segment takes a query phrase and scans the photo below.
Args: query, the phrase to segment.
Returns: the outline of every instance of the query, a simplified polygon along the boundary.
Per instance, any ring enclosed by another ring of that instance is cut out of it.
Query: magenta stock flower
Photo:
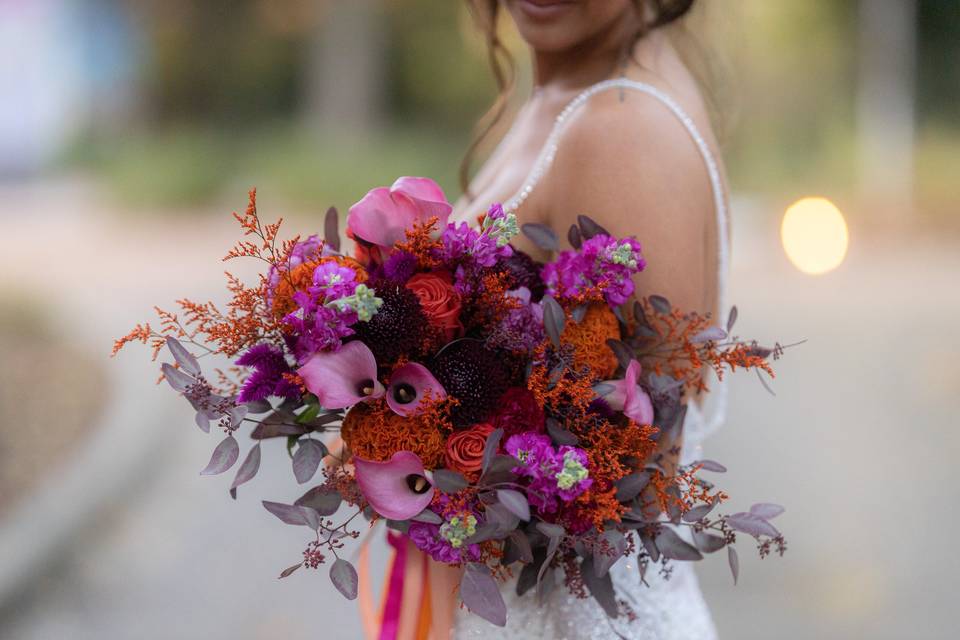
[[[417,413],[424,398],[428,393],[431,400],[438,400],[446,397],[446,392],[442,386],[424,365],[412,362],[404,365],[396,370],[391,378],[386,397],[389,407],[397,414],[406,417]]]
[[[297,371],[309,391],[317,396],[321,405],[327,409],[338,409],[348,407],[366,399],[381,397],[384,392],[384,387],[377,379],[377,365],[373,354],[366,345],[358,341],[346,343],[338,351],[314,353]]]
[[[615,411],[621,411],[629,418],[637,423],[647,425],[652,424],[654,417],[654,410],[650,399],[646,392],[638,385],[638,379],[641,372],[641,364],[635,359],[630,361],[623,380],[608,380],[600,384],[612,386],[612,391],[604,395],[604,399]]]
[[[347,220],[347,226],[354,236],[366,242],[384,247],[390,247],[405,238],[405,231],[412,227],[414,223],[428,220],[432,217],[438,217],[439,228],[445,227],[452,208],[438,184],[428,178],[400,177],[390,188],[382,187],[371,190],[358,202],[350,208]]]
[[[425,472],[421,459],[415,454],[409,451],[397,451],[388,462],[376,462],[354,457],[355,476],[361,492],[372,508],[382,516],[395,520],[406,520],[418,514],[431,503],[435,489],[426,479]]]
[[[601,233],[584,242],[579,251],[562,251],[554,261],[545,265],[541,273],[549,294],[559,297],[575,297],[586,290],[595,288],[601,291],[607,303],[612,307],[624,304],[634,292],[633,276],[643,270],[646,264],[641,254],[640,243],[631,237],[620,240]]]

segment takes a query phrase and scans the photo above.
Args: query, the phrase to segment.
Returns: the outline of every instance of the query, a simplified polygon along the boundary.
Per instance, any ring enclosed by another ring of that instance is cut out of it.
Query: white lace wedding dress
[[[552,572],[557,583],[539,603],[532,591],[517,597],[514,580],[500,587],[508,609],[507,626],[501,629],[464,610],[458,611],[453,636],[457,640],[488,638],[511,640],[551,639],[558,640],[714,640],[717,634],[691,563],[676,562],[669,580],[663,578],[652,565],[648,570],[643,584],[635,558],[622,558],[610,571],[618,600],[626,601],[635,617],[610,620],[594,599],[579,599],[569,594],[558,571]],[[527,198],[553,161],[563,132],[582,106],[595,94],[616,88],[639,91],[660,102],[679,119],[703,156],[713,192],[718,234],[718,273],[719,309],[725,310],[726,276],[728,268],[727,225],[727,206],[721,176],[712,153],[693,121],[671,97],[652,85],[625,79],[614,79],[593,85],[578,96],[562,111],[522,189],[504,207],[514,212]],[[702,441],[721,425],[725,411],[726,388],[715,383],[704,410],[690,404],[685,420],[683,462],[691,462],[700,457]]]

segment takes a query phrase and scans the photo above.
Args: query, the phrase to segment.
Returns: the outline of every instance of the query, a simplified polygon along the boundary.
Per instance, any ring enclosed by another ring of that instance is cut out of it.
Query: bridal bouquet
[[[132,340],[152,344],[155,358],[165,346],[175,362],[162,364],[163,378],[193,405],[199,429],[224,433],[202,475],[225,473],[239,461],[241,432],[254,440],[229,487],[232,495],[258,473],[264,439],[285,442],[297,484],[313,484],[295,503],[263,502],[265,509],[287,524],[307,527],[313,533],[300,561],[280,574],[327,565],[333,585],[348,598],[357,597],[358,574],[344,549],[369,523],[381,522],[437,562],[463,567],[458,596],[470,611],[502,626],[508,614],[497,583],[515,575],[518,592],[551,588],[557,570],[574,596],[595,598],[611,617],[631,614],[614,596],[609,569],[622,558],[634,556],[642,576],[656,566],[667,575],[673,562],[695,561],[726,547],[735,580],[739,565],[733,545],[741,533],[755,539],[761,556],[785,550],[784,538],[770,522],[782,508],[758,503],[745,512],[714,515],[727,496],[700,474],[725,470],[709,459],[677,467],[678,442],[687,403],[707,391],[703,373],[750,369],[772,375],[769,362],[781,352],[729,336],[737,311],[720,328],[706,315],[674,309],[663,296],[634,301],[634,277],[646,267],[637,239],[614,237],[586,216],[566,234],[572,249],[561,251],[556,233],[543,225],[524,225],[523,234],[556,257],[542,265],[510,244],[519,231],[515,216],[495,204],[474,225],[447,223],[451,209],[438,185],[425,178],[400,178],[389,188],[374,189],[348,211],[347,232],[356,247],[351,257],[341,251],[336,210],[327,211],[324,235],[280,241],[280,223],[264,224],[258,216],[254,191],[244,215],[235,214],[246,236],[225,258],[254,258],[266,267],[253,287],[228,274],[231,299],[225,307],[181,299],[178,314],[159,310],[158,330],[142,324],[116,343],[114,353]],[[236,366],[206,374],[199,362],[214,354],[230,357]]]

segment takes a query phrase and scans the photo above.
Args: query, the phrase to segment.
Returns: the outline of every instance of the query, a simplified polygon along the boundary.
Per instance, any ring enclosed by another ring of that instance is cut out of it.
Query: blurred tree
[[[336,131],[341,134],[356,135],[382,129],[383,103],[385,17],[380,0],[327,0],[323,17],[312,30],[304,71],[304,91],[306,98],[303,103],[304,122],[315,131]]]
[[[888,222],[904,222],[912,217],[914,205],[913,191],[915,131],[916,19],[916,3],[909,0],[860,0],[859,25],[859,63],[857,109],[858,142],[861,198],[877,218],[883,218]]]
[[[314,3],[298,0],[281,3],[264,0],[133,0],[149,38],[144,73],[145,90],[153,120],[164,123],[203,120],[224,125],[247,123],[269,116],[291,116],[297,105],[304,45],[307,34],[318,17]]]

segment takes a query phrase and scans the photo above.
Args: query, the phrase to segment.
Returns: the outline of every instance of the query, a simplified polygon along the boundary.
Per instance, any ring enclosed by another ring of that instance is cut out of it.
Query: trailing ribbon
[[[387,531],[387,541],[394,549],[389,578],[385,592],[379,640],[396,640],[399,629],[401,609],[403,598],[405,573],[407,558],[407,536],[391,531]]]

